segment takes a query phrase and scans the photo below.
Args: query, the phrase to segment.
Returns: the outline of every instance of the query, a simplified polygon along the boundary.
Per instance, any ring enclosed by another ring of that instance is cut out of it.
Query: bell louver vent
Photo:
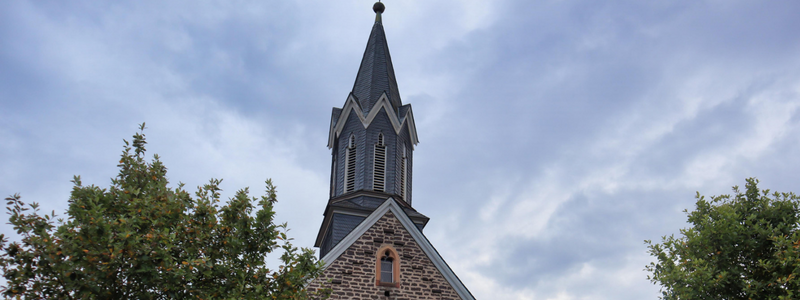
[[[346,177],[345,192],[351,192],[355,190],[355,185],[356,163],[356,156],[355,137],[351,135],[350,140],[346,154]]]
[[[374,153],[374,161],[373,184],[373,189],[376,191],[384,191],[385,187],[385,174],[386,152],[386,147],[385,147],[382,134],[379,134],[378,141],[375,146]]]
[[[403,157],[401,158],[400,171],[400,197],[404,200],[406,200],[406,187],[407,159],[406,149],[404,147],[403,150]]]

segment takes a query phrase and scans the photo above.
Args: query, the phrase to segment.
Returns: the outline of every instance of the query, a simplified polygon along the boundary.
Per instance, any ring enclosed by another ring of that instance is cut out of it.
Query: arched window
[[[345,193],[354,191],[355,187],[356,161],[356,153],[355,136],[351,135],[349,139],[348,145],[346,153],[346,165],[345,188]]]
[[[399,287],[400,272],[399,263],[399,257],[395,249],[388,245],[383,247],[377,252],[376,271],[376,285],[383,286]]]
[[[381,283],[392,283],[394,275],[393,264],[393,259],[390,254],[390,251],[387,250],[384,255],[381,259],[381,275],[380,277]]]
[[[373,190],[378,191],[385,191],[385,173],[386,153],[386,149],[383,134],[379,133],[377,142],[374,147],[374,155],[373,178]]]

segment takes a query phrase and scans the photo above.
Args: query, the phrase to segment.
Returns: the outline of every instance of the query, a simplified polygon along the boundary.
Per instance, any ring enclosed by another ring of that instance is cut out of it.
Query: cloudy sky
[[[693,209],[695,191],[705,195],[725,194],[748,177],[759,177],[762,188],[800,192],[800,3],[796,1],[578,1],[385,0],[384,24],[403,102],[413,104],[420,142],[415,151],[414,207],[432,219],[424,232],[478,299],[657,299],[659,288],[649,282],[643,269],[650,260],[643,239],[657,240],[686,226],[684,209]],[[108,187],[124,143],[146,121],[149,154],[158,153],[170,171],[169,180],[197,187],[211,178],[222,178],[226,197],[245,186],[259,196],[266,178],[273,178],[279,189],[278,219],[288,222],[297,245],[312,247],[328,195],[330,153],[326,146],[331,107],[342,107],[353,83],[374,18],[371,1],[2,1],[0,11],[0,195],[21,194],[24,200],[40,202],[46,211],[64,212],[73,175],[81,175],[84,183]],[[12,230],[2,223],[3,234]]]

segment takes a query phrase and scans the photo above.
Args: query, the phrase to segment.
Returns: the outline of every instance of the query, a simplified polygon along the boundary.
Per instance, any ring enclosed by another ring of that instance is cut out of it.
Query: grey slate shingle
[[[396,113],[397,108],[402,105],[385,34],[381,21],[378,19],[373,26],[352,92],[356,99],[359,103],[365,116],[370,110],[385,91]]]

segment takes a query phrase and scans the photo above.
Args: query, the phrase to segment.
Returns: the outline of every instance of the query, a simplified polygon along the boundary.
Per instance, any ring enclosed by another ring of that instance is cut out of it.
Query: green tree
[[[772,193],[768,190],[759,190],[757,179],[749,178],[743,193],[734,185],[734,195],[711,196],[710,202],[697,192],[696,210],[687,213],[690,227],[680,230],[681,237],[665,236],[660,243],[645,242],[656,261],[647,266],[645,270],[653,274],[647,277],[655,284],[661,284],[662,299],[795,299],[800,296],[800,242],[798,198],[794,193]]]
[[[0,290],[5,298],[29,299],[308,299],[303,286],[321,272],[321,262],[317,261],[312,250],[292,247],[286,234],[286,225],[275,225],[273,206],[276,201],[276,190],[270,180],[266,180],[266,195],[258,199],[249,197],[247,188],[240,190],[225,204],[220,203],[220,180],[214,179],[196,191],[194,198],[180,184],[174,188],[168,187],[167,170],[156,154],[151,162],[145,160],[144,123],[134,136],[132,146],[127,140],[118,166],[120,171],[108,189],[83,185],[79,177],[74,178],[66,219],[56,219],[55,213],[41,215],[37,203],[25,205],[17,194],[7,199],[9,222],[21,237],[21,242],[8,243],[5,237],[0,236],[0,265],[7,283]],[[282,251],[281,266],[270,270],[265,264],[266,254]]]

